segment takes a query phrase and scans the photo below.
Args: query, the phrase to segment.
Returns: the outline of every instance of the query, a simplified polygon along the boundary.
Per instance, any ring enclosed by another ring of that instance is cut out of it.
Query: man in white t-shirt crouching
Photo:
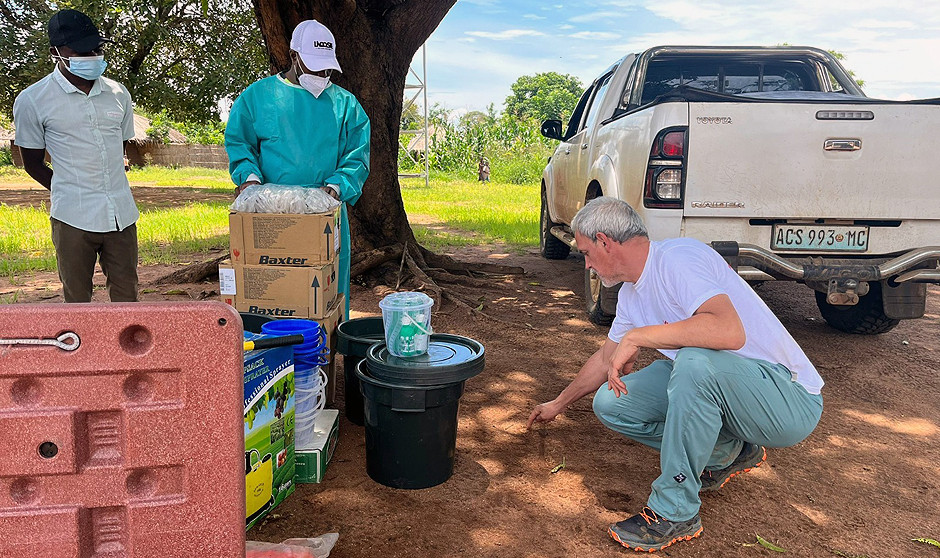
[[[822,412],[822,378],[789,333],[759,297],[712,248],[697,240],[682,238],[651,242],[640,217],[626,202],[602,196],[586,204],[571,222],[579,250],[607,287],[622,281],[616,315],[605,344],[588,359],[573,381],[553,400],[536,406],[527,423],[551,421],[574,401],[594,392],[593,409],[604,426],[660,451],[661,475],[653,482],[651,495],[641,512],[609,527],[609,535],[625,547],[650,552],[702,534],[699,492],[719,489],[732,477],[764,463],[767,447],[785,447],[799,443],[815,429]],[[638,371],[633,370],[641,346],[659,350],[669,360],[658,360]]]

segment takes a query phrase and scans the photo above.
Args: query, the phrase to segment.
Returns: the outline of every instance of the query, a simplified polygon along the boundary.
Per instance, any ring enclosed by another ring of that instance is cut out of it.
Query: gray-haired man
[[[585,364],[571,383],[554,400],[535,406],[528,423],[551,421],[579,398],[594,392],[594,412],[605,426],[660,451],[661,475],[652,483],[652,494],[641,512],[609,527],[610,536],[626,547],[650,552],[701,535],[699,490],[717,490],[732,477],[762,464],[766,457],[765,447],[790,447],[807,437],[818,423],[823,407],[820,390],[824,383],[809,359],[765,304],[713,249],[697,240],[682,238],[651,242],[640,218],[627,203],[603,196],[592,201],[579,211],[572,223],[579,250],[584,254],[586,267],[594,269],[608,287],[621,281],[616,317],[605,343]],[[659,350],[669,360],[658,360],[638,371],[633,370],[641,346]]]

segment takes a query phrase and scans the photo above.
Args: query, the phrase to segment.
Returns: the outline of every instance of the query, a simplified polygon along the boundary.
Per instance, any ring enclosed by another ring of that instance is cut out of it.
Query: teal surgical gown
[[[225,132],[225,142],[232,179],[236,185],[242,184],[254,173],[262,183],[316,187],[331,185],[336,186],[341,202],[341,246],[338,265],[338,291],[346,294],[345,318],[349,313],[350,234],[346,205],[357,202],[369,172],[370,148],[370,122],[362,107],[352,94],[333,83],[318,97],[278,76],[272,76],[253,83],[237,98],[232,107]]]

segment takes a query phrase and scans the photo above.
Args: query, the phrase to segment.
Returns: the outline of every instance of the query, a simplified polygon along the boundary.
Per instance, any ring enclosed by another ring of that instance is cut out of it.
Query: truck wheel
[[[539,233],[540,245],[540,253],[545,259],[558,260],[567,258],[570,252],[571,248],[562,241],[551,234],[550,229],[559,224],[552,222],[548,210],[545,189],[542,187],[541,194],[540,227]]]
[[[585,269],[585,290],[586,310],[590,321],[596,325],[609,326],[615,317],[617,301],[620,284],[610,288],[603,286],[602,282],[593,270]]]
[[[826,293],[815,291],[817,305],[823,317],[829,326],[844,332],[856,334],[879,334],[889,331],[899,324],[900,320],[887,317],[884,312],[883,305],[881,283],[871,281],[869,293],[859,298],[858,304],[850,306],[831,305],[826,300]]]

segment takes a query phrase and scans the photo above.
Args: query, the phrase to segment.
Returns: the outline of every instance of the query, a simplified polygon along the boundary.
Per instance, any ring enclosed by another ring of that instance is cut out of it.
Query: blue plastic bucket
[[[325,336],[321,327],[318,323],[310,320],[296,319],[287,319],[283,320],[275,320],[262,324],[261,331],[266,334],[280,335],[303,334],[305,339],[304,343],[294,346],[295,382],[302,383],[308,379],[313,369],[318,366],[325,366],[328,361],[328,349],[325,344]]]

